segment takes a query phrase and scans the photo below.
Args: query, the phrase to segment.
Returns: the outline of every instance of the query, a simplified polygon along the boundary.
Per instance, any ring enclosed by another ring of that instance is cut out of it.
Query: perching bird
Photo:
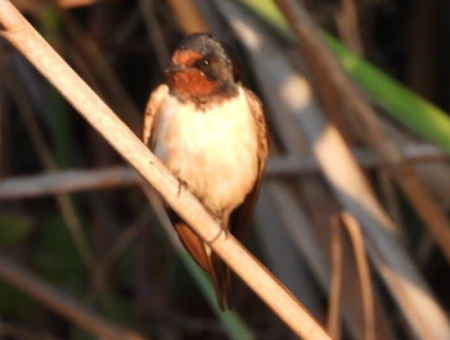
[[[143,140],[180,182],[185,187],[196,196],[225,229],[238,239],[242,238],[245,229],[249,226],[258,194],[268,154],[268,139],[265,121],[261,104],[257,96],[242,85],[237,76],[237,66],[229,49],[210,35],[201,33],[191,35],[185,38],[172,55],[170,68],[166,72],[167,83],[159,86],[152,93],[146,108],[143,132]],[[212,252],[211,248],[178,216],[168,208],[172,222],[184,246],[200,266],[211,276],[221,310],[230,309],[230,270],[220,258]]]

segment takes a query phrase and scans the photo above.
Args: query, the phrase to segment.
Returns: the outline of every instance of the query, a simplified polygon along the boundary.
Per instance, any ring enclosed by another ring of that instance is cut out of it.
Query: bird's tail
[[[224,311],[231,309],[230,300],[230,271],[228,267],[211,249],[188,225],[172,212],[169,215],[183,245],[200,267],[210,275],[217,298],[220,309]]]

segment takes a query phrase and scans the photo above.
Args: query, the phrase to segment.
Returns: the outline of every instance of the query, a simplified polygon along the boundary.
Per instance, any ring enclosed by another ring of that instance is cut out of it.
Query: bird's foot
[[[182,188],[186,189],[187,187],[187,182],[179,178],[177,178],[179,184],[178,188],[177,197],[178,199],[181,193]]]
[[[216,236],[211,240],[210,241],[206,241],[207,244],[210,245],[213,243],[224,233],[225,237],[225,239],[227,239],[230,233],[227,225],[224,221],[218,220],[216,218],[216,221],[219,225],[220,226],[220,230]]]

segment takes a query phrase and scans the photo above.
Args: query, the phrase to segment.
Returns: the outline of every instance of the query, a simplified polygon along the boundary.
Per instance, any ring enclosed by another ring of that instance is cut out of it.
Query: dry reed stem
[[[336,340],[340,339],[342,330],[341,327],[339,311],[342,285],[342,263],[343,259],[342,244],[342,239],[339,216],[335,215],[330,219],[331,235],[331,277],[328,310],[327,329],[332,338]]]
[[[9,200],[36,198],[49,195],[82,191],[109,189],[137,185],[140,176],[129,167],[119,166],[101,168],[81,170],[54,171],[35,175],[6,178],[0,181],[0,199]],[[269,159],[266,170],[265,178],[274,178],[314,173],[320,170],[319,165],[315,159],[308,155],[302,156],[274,157]],[[426,145],[406,145],[404,149],[410,156],[410,162],[423,161],[425,159],[439,159],[447,157],[434,147]],[[373,166],[382,166],[373,154],[364,150],[354,150],[354,154],[360,165],[369,168]]]
[[[301,215],[301,208],[296,204],[283,204],[284,200],[292,199],[293,193],[286,183],[279,183],[271,180],[262,187],[255,213],[255,235],[260,246],[264,251],[267,264],[279,278],[322,324],[326,314],[319,294],[323,292],[321,281],[317,286],[317,280],[312,281],[311,271],[315,277],[318,272],[315,268],[326,269],[325,261],[319,264],[317,259],[309,254],[320,248],[312,237],[311,228],[307,233],[302,233],[307,227],[304,222],[300,225],[295,225],[296,233],[294,237],[287,224],[293,225],[292,215]],[[310,249],[305,250],[297,246],[300,239],[302,243],[307,245]],[[292,197],[287,196],[287,191]]]
[[[37,334],[28,330],[25,330],[13,324],[8,324],[0,320],[0,339],[6,339],[29,340],[35,340]]]
[[[341,215],[342,221],[348,232],[352,243],[356,260],[360,281],[363,306],[365,326],[365,333],[364,340],[375,340],[375,321],[374,302],[372,284],[370,276],[370,269],[366,255],[361,228],[357,220],[352,215],[347,212],[343,212]]]
[[[426,164],[417,163],[413,164],[416,171],[427,186],[439,200],[447,209],[450,209],[450,195],[447,194],[450,192],[450,162],[445,162]],[[383,119],[382,122],[383,128],[388,137],[395,141],[399,145],[416,140],[413,136],[409,135],[407,131],[403,130],[401,131],[389,123],[387,120]],[[447,160],[450,159],[447,152]]]
[[[208,32],[210,31],[209,27],[202,16],[193,0],[166,0],[169,4],[173,10],[176,19],[182,31],[186,34],[196,33],[201,32]]]
[[[126,228],[117,238],[107,251],[104,256],[100,259],[96,274],[98,282],[104,282],[108,281],[108,277],[114,264],[118,261],[121,256],[130,246],[138,237],[143,231],[150,223],[150,215],[148,210],[144,210],[142,214],[138,217],[136,222],[132,225]]]
[[[356,163],[338,130],[331,124],[326,124],[321,117],[302,112],[297,115],[300,124],[305,127],[304,131],[326,176],[345,208],[361,222],[367,235],[367,248],[378,269],[417,337],[426,340],[436,339],[443,340],[450,338],[450,327],[447,317],[406,253],[393,236],[395,227],[377,200],[366,178]],[[299,3],[292,0],[275,0],[291,25],[293,31],[301,41],[305,50],[309,52],[309,61],[324,68],[332,82],[356,97],[348,99],[347,104],[365,114],[366,105],[348,83],[333,57],[320,40],[314,24]],[[370,139],[381,141],[376,150],[384,150],[382,156],[388,155],[391,164],[397,164],[403,159],[398,150],[386,139],[376,135]],[[299,100],[291,96],[290,100],[300,107]],[[368,133],[379,134],[378,130],[370,129]],[[297,79],[299,88],[304,86]]]
[[[206,242],[210,242],[212,248],[279,316],[296,334],[307,340],[330,340],[330,338],[317,322],[305,309],[256,259],[231,236],[226,237],[219,225],[187,189],[179,192],[179,183],[153,154],[101,100],[44,40],[13,6],[8,0],[0,0],[0,22],[5,30],[0,33],[23,54],[63,95],[96,130],[139,172],[141,176],[161,194],[165,200]]]
[[[0,83],[0,169],[2,169],[3,153],[3,144],[2,142],[4,137],[3,134],[3,111],[4,107],[3,107],[4,93],[3,88]]]
[[[0,180],[0,200],[12,200],[43,197],[49,195],[94,190],[100,190],[124,187],[137,185],[140,177],[132,168],[123,166],[121,167],[111,167],[92,170],[71,170],[56,172],[46,173],[33,176],[24,176]]]
[[[329,92],[334,92],[334,96],[339,99],[340,109],[349,108],[363,127],[363,138],[373,149],[387,166],[391,167],[401,188],[426,225],[430,229],[431,233],[446,259],[450,264],[450,223],[442,207],[431,194],[429,189],[424,185],[411,166],[404,162],[402,151],[392,140],[385,135],[381,123],[373,109],[366,102],[339,66],[332,54],[320,38],[315,25],[301,5],[291,0],[276,0],[278,5],[290,22],[293,30],[302,43],[302,48],[310,67],[316,75],[322,77],[326,76]],[[399,166],[411,175],[406,178],[395,172]],[[430,209],[424,209],[420,202],[425,202]]]
[[[73,43],[73,48],[79,55],[77,61],[80,68],[87,70],[83,73],[93,74],[94,83],[100,84],[100,88],[104,95],[119,112],[124,121],[128,123],[132,130],[136,132],[140,132],[141,114],[140,110],[130,97],[120,82],[116,73],[112,68],[109,61],[105,55],[101,50],[98,44],[89,32],[85,31],[70,12],[60,9],[58,13],[62,20]]]
[[[395,177],[403,190],[408,196],[410,201],[415,208],[418,214],[428,226],[431,235],[433,239],[443,252],[443,254],[449,264],[450,264],[450,224],[446,214],[440,205],[436,202],[415,171],[409,166],[400,166],[395,173]]]
[[[347,46],[355,53],[359,56],[363,56],[364,50],[363,43],[361,39],[361,33],[359,21],[358,5],[357,5],[355,0],[340,0],[341,7],[339,11],[336,16],[336,20],[338,28],[340,35]]]
[[[155,12],[155,0],[138,0],[140,8],[141,13],[144,21],[148,37],[153,46],[153,50],[154,50],[158,60],[159,64],[161,70],[165,70],[169,65],[170,59],[170,55],[165,44],[163,33],[158,22]]]
[[[320,171],[320,166],[317,160],[311,155],[292,151],[301,149],[301,144],[295,149],[288,148],[293,154],[286,157],[274,157],[268,161],[266,175],[270,177],[287,176],[292,176],[317,172]],[[404,160],[411,164],[442,162],[450,159],[448,155],[435,146],[427,144],[408,143],[403,145],[401,149],[404,156]],[[369,169],[385,167],[385,165],[378,156],[368,149],[354,148],[352,153],[358,164],[364,168]],[[279,131],[286,131],[279,126]],[[286,140],[285,146],[288,147],[288,141]],[[287,132],[286,136],[291,136]],[[281,116],[281,112],[278,116],[277,117]],[[297,135],[300,133],[297,131]]]
[[[7,261],[4,257],[0,256],[0,277],[6,282],[22,291],[34,300],[41,303],[54,312],[77,324],[78,326],[99,337],[110,340],[144,340],[144,338],[135,332],[120,328],[87,310],[69,297],[65,295],[48,284],[38,279],[29,273],[17,266]]]
[[[392,178],[392,174],[390,170],[385,168],[381,168],[377,173],[377,181],[380,192],[380,196],[385,205],[386,209],[390,216],[394,221],[397,228],[397,234],[400,240],[407,249],[409,244],[406,232],[406,225],[404,224],[399,193],[396,187],[394,179]]]
[[[73,8],[89,6],[97,4],[105,0],[57,0],[56,2],[59,7],[69,9]]]
[[[312,272],[322,287],[323,292],[327,290],[329,285],[329,276],[327,272],[327,263],[316,237],[313,231],[313,227],[307,217],[306,213],[296,200],[296,196],[290,188],[280,183],[270,181],[267,186],[274,201],[276,209],[280,211],[280,216],[284,223],[284,226],[301,254],[309,265]]]
[[[63,8],[70,9],[95,5],[105,1],[112,1],[110,0],[57,0],[56,3],[58,7]],[[28,14],[34,14],[36,9],[36,5],[38,2],[34,0],[14,0],[14,4],[21,12],[25,12]]]

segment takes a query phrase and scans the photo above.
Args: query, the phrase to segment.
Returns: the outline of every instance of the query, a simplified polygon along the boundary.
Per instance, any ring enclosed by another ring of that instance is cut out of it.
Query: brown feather
[[[218,91],[220,84],[218,81],[211,80],[203,73],[195,69],[187,69],[182,71],[172,72],[167,78],[167,82],[171,89],[175,91],[182,96],[186,95],[194,97],[202,97],[211,95]]]
[[[238,240],[242,239],[246,236],[247,230],[250,224],[259,193],[266,162],[269,150],[268,138],[266,124],[261,103],[258,98],[253,92],[246,88],[245,91],[249,105],[257,127],[258,149],[257,157],[258,163],[258,175],[253,188],[249,193],[243,203],[239,207],[235,209],[230,218],[230,231]]]
[[[269,151],[269,139],[268,139],[266,122],[264,116],[261,102],[253,92],[246,88],[245,89],[248,103],[250,107],[257,126],[258,150],[257,158],[258,160],[258,175],[253,188],[246,197],[243,203],[233,211],[230,217],[229,228],[231,234],[238,240],[243,240],[247,235],[256,204],[259,194],[266,163]],[[231,290],[231,269],[226,265],[226,277],[228,290]]]
[[[230,308],[229,293],[228,295],[229,288],[223,284],[227,282],[225,266],[222,260],[212,253],[210,249],[193,230],[179,218],[169,207],[167,211],[174,227],[183,245],[199,266],[211,277],[213,285],[218,301],[220,309],[224,311]]]
[[[145,110],[144,116],[143,133],[143,143],[148,146],[151,146],[152,143],[149,144],[149,140],[152,135],[153,137],[152,130],[157,124],[154,124],[154,120],[155,120],[158,113],[160,112],[161,106],[169,91],[168,85],[162,84],[157,87],[151,94]]]

